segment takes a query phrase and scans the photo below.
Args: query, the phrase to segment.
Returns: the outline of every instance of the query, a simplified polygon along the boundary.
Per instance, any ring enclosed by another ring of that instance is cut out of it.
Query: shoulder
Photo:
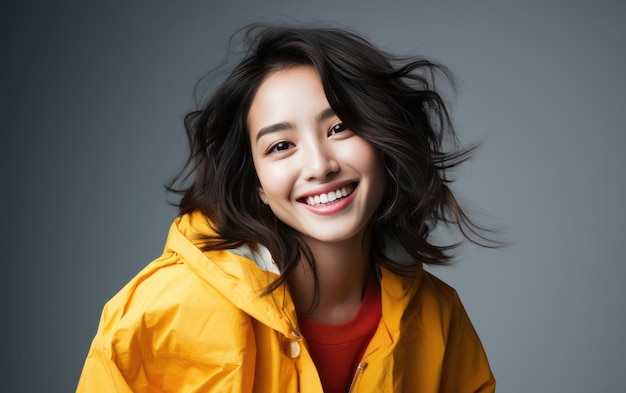
[[[185,357],[195,361],[212,361],[212,352],[215,352],[215,340],[222,340],[225,345],[227,340],[233,340],[231,348],[245,342],[248,334],[246,330],[248,316],[231,303],[212,286],[192,272],[177,254],[164,254],[141,271],[105,305],[96,339],[104,350],[110,351],[121,359],[127,356],[137,358],[172,357],[170,356]],[[230,362],[225,354],[220,354],[223,362]],[[229,359],[236,363],[238,359]]]
[[[449,330],[464,325],[465,312],[457,291],[452,287],[428,271],[422,270],[417,279],[401,278],[399,281],[404,283],[406,289],[405,305],[403,313],[406,320],[419,320],[421,325],[428,329],[433,328],[438,330],[442,328],[442,332],[445,336]]]
[[[214,290],[208,283],[202,280],[190,270],[179,256],[173,253],[165,253],[159,258],[151,262],[126,284],[104,307],[118,312],[117,318],[132,317],[135,313],[150,314],[165,312],[174,307],[179,307],[181,303],[188,304],[194,304],[210,295]]]
[[[452,287],[431,273],[424,271],[419,288],[415,296],[419,298],[418,302],[419,306],[417,310],[413,310],[421,315],[431,322],[437,321],[436,324],[441,330],[444,337],[451,335],[455,335],[459,337],[469,335],[472,341],[479,342],[469,317],[457,291]]]
[[[451,286],[431,273],[423,269],[418,292],[420,291],[424,294],[428,294],[432,296],[442,303],[452,306],[455,304],[460,303],[460,300],[457,291]]]
[[[81,377],[83,391],[92,391],[94,386],[101,390],[103,383],[114,384],[116,392],[121,386],[127,386],[129,391],[146,391],[147,387],[165,391],[179,391],[183,385],[190,390],[219,384],[241,386],[243,364],[254,364],[255,353],[253,327],[248,316],[231,303],[212,286],[193,273],[176,253],[168,253],[149,264],[106,304]]]

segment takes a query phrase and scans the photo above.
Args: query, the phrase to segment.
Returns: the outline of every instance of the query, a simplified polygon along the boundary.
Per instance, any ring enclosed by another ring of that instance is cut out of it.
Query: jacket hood
[[[287,334],[297,325],[297,319],[294,307],[285,285],[280,287],[268,295],[263,296],[263,292],[278,276],[278,269],[273,263],[268,250],[260,247],[255,251],[246,246],[236,250],[223,250],[203,252],[199,247],[199,234],[214,233],[205,217],[199,211],[178,217],[171,226],[165,248],[165,252],[177,253],[191,271],[218,291],[239,309],[263,323]]]

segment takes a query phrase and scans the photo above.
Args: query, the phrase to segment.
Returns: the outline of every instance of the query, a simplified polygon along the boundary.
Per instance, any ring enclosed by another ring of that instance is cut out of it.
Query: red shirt
[[[376,274],[372,272],[364,298],[358,312],[352,320],[344,324],[338,325],[321,324],[305,316],[299,316],[299,322],[301,330],[305,338],[312,358],[316,366],[325,393],[344,393],[348,390],[357,367],[369,342],[377,329],[382,313],[380,286]]]

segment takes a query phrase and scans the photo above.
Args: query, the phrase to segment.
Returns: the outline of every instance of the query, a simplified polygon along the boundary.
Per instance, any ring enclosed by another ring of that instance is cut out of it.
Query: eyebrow
[[[270,133],[294,128],[294,124],[290,122],[282,122],[262,127],[259,131],[256,136],[257,143],[259,139],[265,135]],[[321,122],[335,116],[334,110],[332,108],[328,107],[318,114],[316,118],[316,122]]]

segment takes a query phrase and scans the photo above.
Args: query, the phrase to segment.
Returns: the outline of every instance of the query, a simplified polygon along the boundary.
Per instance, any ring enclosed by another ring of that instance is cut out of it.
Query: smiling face
[[[382,201],[385,190],[385,177],[380,155],[373,146],[353,132],[346,128],[330,107],[318,75],[312,67],[303,65],[273,72],[263,81],[255,95],[248,114],[248,125],[253,160],[260,183],[259,196],[271,209],[278,219],[301,233],[310,244],[315,241],[333,243],[362,238],[370,220]]]

